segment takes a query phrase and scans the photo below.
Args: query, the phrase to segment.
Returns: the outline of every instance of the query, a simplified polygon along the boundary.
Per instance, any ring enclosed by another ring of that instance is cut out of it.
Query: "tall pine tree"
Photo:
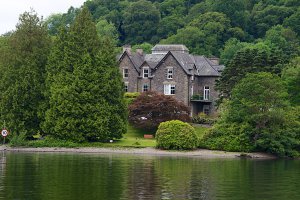
[[[76,18],[74,23],[67,32],[61,32],[55,46],[52,51],[47,70],[48,74],[47,83],[49,87],[49,108],[46,113],[46,117],[44,127],[45,131],[61,139],[65,139],[79,142],[86,141],[103,141],[114,138],[121,138],[123,133],[125,133],[127,121],[126,108],[123,97],[123,88],[120,74],[115,59],[113,47],[108,40],[101,42],[97,35],[96,28],[88,9],[84,7],[80,13]]]
[[[14,133],[25,133],[28,138],[35,134],[40,130],[40,121],[41,119],[38,114],[40,109],[41,102],[43,101],[43,94],[45,79],[45,68],[50,47],[50,38],[48,37],[46,27],[43,26],[41,21],[35,12],[31,11],[20,15],[19,22],[14,33],[10,37],[8,43],[8,50],[6,60],[1,72],[0,99],[0,112],[2,123],[6,121],[6,127]]]

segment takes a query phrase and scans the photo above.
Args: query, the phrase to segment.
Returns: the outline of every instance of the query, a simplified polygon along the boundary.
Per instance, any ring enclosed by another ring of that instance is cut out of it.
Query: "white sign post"
[[[7,129],[2,129],[1,134],[3,136],[4,140],[3,139],[3,144],[5,144],[5,138],[8,136],[9,132]]]

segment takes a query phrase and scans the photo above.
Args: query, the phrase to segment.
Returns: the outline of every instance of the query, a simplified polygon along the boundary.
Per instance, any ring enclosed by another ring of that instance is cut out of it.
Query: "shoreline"
[[[216,150],[198,149],[190,151],[174,151],[162,150],[150,147],[142,148],[114,148],[104,147],[106,148],[98,147],[93,147],[71,148],[49,147],[36,148],[24,147],[18,147],[0,146],[0,151],[8,152],[12,152],[45,153],[67,153],[90,154],[121,154],[142,155],[165,156],[195,157],[202,158],[238,158],[261,159],[276,159],[277,157],[273,155],[265,153],[252,153],[232,152],[218,151]]]

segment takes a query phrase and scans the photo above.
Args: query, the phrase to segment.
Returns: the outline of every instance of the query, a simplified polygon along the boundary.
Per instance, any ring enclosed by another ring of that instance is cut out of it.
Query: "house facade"
[[[123,47],[123,53],[118,57],[120,70],[122,74],[126,92],[137,92],[156,91],[173,97],[190,107],[192,115],[196,115],[200,112],[210,114],[215,112],[215,104],[218,97],[218,93],[215,89],[215,82],[220,76],[224,66],[220,65],[217,58],[208,58],[201,56],[189,54],[189,51],[185,45],[157,45],[152,48],[152,54],[144,54],[141,49],[137,49],[136,52],[132,52],[130,46]]]

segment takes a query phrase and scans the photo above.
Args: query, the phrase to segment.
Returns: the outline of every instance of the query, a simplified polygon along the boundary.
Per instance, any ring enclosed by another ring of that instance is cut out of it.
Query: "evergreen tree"
[[[123,97],[123,88],[119,71],[116,64],[113,47],[108,40],[100,40],[97,35],[96,27],[87,8],[84,7],[80,13],[76,18],[74,23],[70,28],[66,35],[62,32],[52,52],[48,68],[49,100],[49,108],[46,114],[45,131],[61,139],[66,139],[80,142],[85,141],[104,141],[111,138],[121,138],[126,129],[126,109]]]
[[[282,67],[282,60],[280,56],[280,53],[274,50],[269,51],[263,48],[257,47],[245,47],[236,53],[234,57],[228,64],[223,72],[221,77],[217,83],[216,87],[222,93],[223,97],[230,97],[231,91],[234,86],[243,78],[245,77],[247,73],[265,72],[269,72],[274,73],[278,75],[281,73]]]
[[[45,28],[35,12],[31,11],[20,15],[19,22],[14,33],[10,37],[8,43],[8,49],[6,61],[2,68],[1,84],[0,89],[0,104],[1,120],[6,122],[6,126],[14,133],[25,133],[28,138],[39,131],[40,121],[39,112],[41,103],[43,100],[43,94],[45,79],[45,68],[49,51],[50,43],[46,28]]]

